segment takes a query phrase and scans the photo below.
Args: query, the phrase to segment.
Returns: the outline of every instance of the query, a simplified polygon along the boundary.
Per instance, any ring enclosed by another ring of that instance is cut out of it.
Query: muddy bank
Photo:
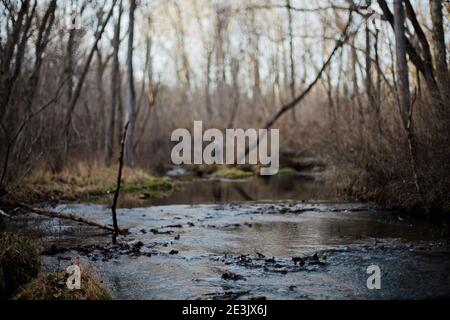
[[[381,211],[368,204],[354,203],[292,203],[256,203],[220,205],[182,205],[120,209],[118,218],[121,226],[130,230],[130,234],[119,239],[120,245],[112,247],[110,236],[92,228],[31,215],[27,217],[30,226],[36,226],[44,232],[43,238],[47,248],[43,259],[46,269],[59,269],[71,263],[70,259],[79,256],[92,264],[109,287],[114,298],[127,299],[244,299],[263,296],[269,299],[409,299],[450,297],[450,261],[449,230],[445,227],[438,228],[392,212]],[[110,210],[102,205],[61,205],[53,209],[69,212],[110,224]],[[368,290],[366,268],[374,263],[381,268],[381,290]]]

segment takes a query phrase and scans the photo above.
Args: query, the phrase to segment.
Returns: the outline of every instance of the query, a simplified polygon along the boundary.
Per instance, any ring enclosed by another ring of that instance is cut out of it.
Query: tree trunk
[[[205,75],[206,79],[205,90],[205,100],[206,108],[208,119],[208,121],[211,121],[213,114],[211,99],[210,86],[211,88],[211,74],[212,54],[212,49],[207,47],[206,51],[207,57],[207,61]]]
[[[366,92],[369,104],[369,109],[372,113],[375,109],[375,103],[373,94],[372,90],[373,86],[372,74],[371,47],[372,46],[371,42],[370,27],[370,23],[369,19],[366,19],[365,32],[365,46],[366,44],[365,53],[365,67],[366,77],[365,82]],[[371,4],[371,0],[366,0],[366,4],[369,8]]]
[[[418,175],[417,166],[417,147],[414,133],[411,97],[409,87],[409,78],[406,53],[406,44],[404,10],[403,5],[403,0],[394,0],[394,29],[396,45],[396,69],[398,86],[397,84],[401,118],[407,134],[408,143],[411,167],[415,185],[418,193],[421,198],[422,204],[424,204],[424,199]]]
[[[113,13],[117,0],[113,0],[112,5],[106,17],[101,25],[100,25],[93,44],[90,50],[82,72],[80,78],[77,83],[74,90],[72,99],[69,106],[68,111],[66,115],[65,124],[63,130],[63,137],[65,140],[64,144],[65,146],[63,151],[64,153],[63,158],[65,159],[68,152],[70,127],[72,123],[72,115],[84,85],[84,82],[90,69],[90,65],[96,50],[99,42],[102,37],[108,23]]]
[[[424,56],[424,58],[418,53],[410,41],[405,37],[405,43],[406,51],[408,54],[412,63],[418,68],[423,75],[428,87],[429,91],[435,93],[439,96],[439,88],[435,79],[433,70],[432,65],[432,61],[425,58],[428,56],[427,43],[426,39],[423,34],[423,31],[418,24],[411,9],[411,5],[407,6],[409,15],[412,23],[419,38],[421,42]],[[390,10],[388,5],[385,0],[378,0],[378,3],[383,12],[385,18],[391,25],[395,30],[394,16]]]
[[[233,92],[232,97],[233,95],[233,102],[230,119],[229,119],[227,128],[233,128],[235,120],[239,106],[240,101],[240,92],[238,80],[240,65],[239,59],[235,58],[232,58],[231,63],[232,88]]]
[[[404,17],[403,0],[394,0],[394,27],[396,46],[396,68],[398,87],[399,102],[400,106],[400,111],[403,123],[406,125],[411,103],[411,100],[409,86],[409,77],[406,54],[406,43],[405,32]]]
[[[104,61],[100,48],[97,48],[97,75],[96,73],[98,91],[97,94],[97,104],[99,108],[101,114],[106,116],[107,112],[105,104],[105,92],[103,84],[103,78],[106,66],[107,66],[107,61]],[[106,121],[102,121],[98,127],[97,126],[98,137],[104,137],[106,130]],[[102,143],[105,139],[97,139],[96,144],[96,150],[101,151],[102,149]]]
[[[113,48],[114,51],[113,56],[113,65],[111,87],[111,109],[107,117],[105,149],[105,162],[109,165],[111,162],[113,154],[113,150],[115,131],[115,123],[116,111],[118,103],[119,97],[119,91],[121,90],[120,81],[120,69],[119,60],[120,40],[122,11],[122,0],[119,4],[119,9],[118,16],[114,31]]]
[[[293,30],[293,20],[291,8],[291,4],[290,0],[286,0],[286,6],[288,17],[289,44],[290,71],[290,85],[291,99],[294,99],[296,95],[296,72],[295,65],[294,48],[293,37],[294,39]],[[292,111],[293,119],[295,123],[296,121],[296,117],[295,108],[293,108]]]
[[[128,42],[127,65],[127,122],[129,122],[129,133],[126,140],[125,147],[125,164],[131,167],[134,167],[135,161],[133,151],[133,144],[135,121],[135,89],[134,84],[133,61],[133,55],[134,47],[133,49],[134,37],[135,11],[136,9],[136,0],[130,0],[129,17],[129,31]]]
[[[445,35],[443,27],[443,23],[442,4],[440,0],[430,0],[430,5],[432,24],[432,34],[434,45],[434,55],[436,70],[437,79],[440,85],[442,93],[444,98],[448,99],[450,95],[450,85],[448,68],[446,52]]]

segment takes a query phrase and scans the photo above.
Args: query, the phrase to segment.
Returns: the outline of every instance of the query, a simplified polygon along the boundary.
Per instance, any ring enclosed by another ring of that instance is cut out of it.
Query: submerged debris
[[[182,228],[184,227],[180,224],[174,224],[172,225],[168,225],[161,228]]]
[[[222,279],[227,280],[235,280],[233,281],[242,280],[246,280],[246,278],[241,275],[235,274],[237,273],[230,272],[226,272],[222,274]]]
[[[156,229],[151,229],[150,232],[151,232],[155,235],[162,235],[166,234],[164,235],[172,234],[175,232],[171,230],[165,231],[160,231]]]
[[[253,297],[252,297],[248,300],[255,301],[264,301],[268,299],[264,296],[255,296]]]
[[[276,258],[274,257],[268,258],[263,254],[259,252],[256,252],[256,256],[252,256],[248,254],[231,255],[226,253],[223,257],[218,257],[214,260],[224,263],[226,265],[235,265],[247,268],[248,269],[261,269],[265,272],[278,273],[285,274],[291,272],[312,271],[316,271],[318,266],[324,266],[327,264],[326,255],[322,253],[320,255],[316,253],[312,256],[294,257],[290,259],[281,257]]]
[[[214,293],[206,294],[203,296],[207,299],[218,300],[236,300],[244,296],[249,294],[249,291],[226,291],[222,293]]]
[[[145,256],[150,257],[153,253],[141,250],[145,247],[148,248],[153,248],[159,245],[165,246],[165,243],[153,243],[145,244],[141,241],[133,241],[126,243],[119,243],[116,245],[109,244],[101,245],[87,245],[81,246],[81,245],[69,247],[58,247],[53,245],[41,252],[42,255],[51,256],[58,256],[58,259],[63,260],[67,258],[67,257],[61,255],[63,254],[71,252],[75,252],[88,258],[93,261],[101,260],[102,261],[107,261],[118,258],[122,255],[135,256]]]
[[[264,259],[265,257],[266,256],[261,253],[257,252],[256,253],[258,258],[260,259]]]
[[[300,266],[304,266],[305,264],[305,260],[303,258],[299,257],[292,257],[292,260],[296,266],[298,262]]]

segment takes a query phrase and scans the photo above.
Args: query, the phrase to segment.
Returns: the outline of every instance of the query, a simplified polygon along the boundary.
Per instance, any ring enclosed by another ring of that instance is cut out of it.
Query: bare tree
[[[429,52],[429,47],[426,38],[422,29],[417,21],[414,11],[408,0],[405,1],[405,2],[408,15],[418,36],[424,53],[423,57],[419,54],[414,46],[407,37],[405,41],[406,51],[411,61],[421,73],[424,77],[429,90],[432,94],[439,95],[439,89],[434,75],[433,66]],[[391,25],[394,29],[394,16],[385,0],[378,0],[378,3],[383,11],[384,17]]]
[[[365,86],[371,112],[372,112],[376,109],[374,96],[373,93],[372,67],[371,53],[372,51],[371,37],[370,28],[370,22],[368,18],[366,18],[365,29],[365,37],[366,41],[365,46],[365,65],[366,77]],[[369,8],[371,5],[371,0],[366,0],[366,4]]]
[[[417,169],[417,148],[415,139],[412,113],[413,113],[411,97],[409,85],[409,72],[407,62],[407,51],[403,0],[394,0],[394,29],[396,45],[396,63],[397,83],[399,101],[400,113],[403,124],[407,133],[411,162],[411,166],[417,191],[421,196],[423,201],[421,186],[419,180]]]
[[[75,87],[72,99],[68,108],[68,111],[66,115],[65,124],[63,130],[64,148],[63,152],[64,154],[63,158],[65,158],[68,152],[69,146],[69,139],[70,127],[72,123],[72,116],[84,85],[84,82],[90,68],[91,62],[93,58],[97,48],[99,42],[113,13],[117,0],[114,0],[112,5],[108,13],[103,21],[99,21],[94,42],[90,50],[82,72],[80,77]]]
[[[116,111],[119,100],[120,95],[119,93],[121,89],[120,82],[120,71],[119,58],[120,42],[121,24],[123,9],[123,1],[121,0],[118,6],[118,14],[116,22],[114,29],[113,48],[113,62],[111,82],[111,105],[106,122],[107,120],[105,139],[106,137],[105,146],[105,162],[110,165],[113,154],[113,148],[115,132],[115,126],[114,124],[116,116]]]
[[[253,98],[253,102],[256,108],[261,108],[262,98],[261,80],[260,73],[260,64],[259,60],[260,54],[260,37],[257,29],[255,11],[253,10],[251,11],[250,22],[249,42],[250,50],[250,59],[252,64],[253,86],[252,90]]]
[[[203,44],[203,48],[205,57],[204,77],[205,86],[204,84],[205,106],[208,120],[211,120],[213,114],[211,96],[211,74],[213,55],[214,48],[212,39],[208,36],[203,25],[200,14],[200,9],[197,0],[194,0],[194,4],[196,15],[196,20],[199,27]]]
[[[405,33],[403,0],[394,0],[394,25],[396,49],[396,64],[397,82],[399,101],[400,110],[403,122],[406,125],[411,106],[411,100],[409,84],[409,73],[407,64],[406,49],[406,38]]]
[[[29,119],[35,115],[37,111],[32,110],[33,103],[36,95],[40,77],[43,58],[43,55],[49,42],[50,34],[54,24],[55,16],[55,12],[57,5],[56,0],[52,0],[48,5],[44,15],[37,27],[38,31],[34,51],[34,65],[31,71],[31,76],[27,79],[24,99],[25,103],[25,116],[21,121],[18,127],[13,129],[11,134],[2,121],[2,130],[4,134],[6,142],[6,150],[4,150],[4,157],[1,170],[0,183],[0,193],[4,193],[6,188],[6,181],[10,157],[16,145],[18,139]],[[5,103],[1,118],[6,115],[11,93],[13,92],[14,83],[18,78],[20,71],[22,60],[25,54],[24,52],[29,35],[28,33],[35,13],[36,3],[29,13],[29,1],[24,1],[18,15],[21,20],[27,17],[23,25],[16,20],[14,26],[19,29],[13,28],[13,33],[8,35],[7,45],[6,50],[2,52],[1,59],[1,70],[6,71],[2,76],[2,81],[10,81],[10,83],[2,83],[6,88],[5,93],[2,89],[0,96],[1,101]],[[12,68],[11,63],[13,58],[14,48],[18,45],[17,55],[18,61],[16,61],[15,69]],[[21,38],[21,32],[25,32],[24,33]]]
[[[126,138],[125,149],[125,164],[131,167],[135,166],[135,161],[133,151],[134,130],[135,126],[135,110],[136,98],[134,82],[133,62],[134,42],[135,13],[137,5],[135,0],[131,0],[129,10],[129,22],[128,39],[127,62],[127,121],[129,124],[129,132]]]
[[[228,123],[228,128],[232,128],[234,124],[237,113],[239,107],[240,99],[240,92],[238,80],[239,73],[240,67],[240,63],[238,59],[236,58],[232,58],[231,63],[231,67],[232,85],[233,95],[231,115],[229,120]]]
[[[432,25],[432,32],[434,48],[434,55],[436,67],[436,72],[438,81],[440,85],[442,91],[445,96],[445,101],[448,101],[450,88],[449,73],[448,69],[446,49],[445,40],[445,35],[443,25],[442,2],[439,0],[430,0],[430,6]]]
[[[286,0],[286,7],[288,18],[288,25],[289,43],[289,47],[290,69],[290,87],[291,99],[294,99],[296,95],[296,70],[295,66],[294,47],[293,23],[293,19],[291,7],[291,0]],[[296,121],[295,107],[292,111],[293,116],[293,120]]]

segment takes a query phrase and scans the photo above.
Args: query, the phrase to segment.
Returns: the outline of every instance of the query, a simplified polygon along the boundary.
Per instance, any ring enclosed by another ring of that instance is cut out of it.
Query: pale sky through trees
[[[181,20],[178,19],[174,5],[175,1],[143,0],[138,11],[138,32],[136,40],[136,71],[138,76],[143,68],[145,49],[145,38],[150,30],[153,41],[152,52],[155,71],[165,83],[173,85],[176,78],[175,56],[177,45],[176,24],[184,29],[186,51],[196,86],[201,88],[205,59],[203,32],[208,41],[214,42],[215,8],[225,8],[231,12],[228,16],[227,29],[229,55],[227,65],[231,57],[238,57],[244,64],[240,78],[241,87],[250,89],[251,85],[247,78],[250,71],[244,66],[250,64],[248,60],[249,50],[249,35],[252,31],[248,8],[253,8],[255,15],[255,30],[260,35],[258,41],[261,79],[270,82],[271,58],[275,56],[282,60],[283,49],[287,51],[288,41],[287,14],[284,0],[267,1],[263,0],[226,1],[192,0],[178,1],[181,11]],[[302,0],[293,0],[290,5],[295,8],[306,9],[307,12],[293,11],[295,18],[293,22],[294,36],[294,54],[299,77],[305,72],[301,69],[306,68],[306,76],[313,77],[326,52],[332,48],[334,39],[338,37],[339,29],[345,22],[348,16],[347,11],[331,9],[329,0],[306,1]],[[377,26],[383,34],[381,45],[387,46],[390,38],[392,42],[392,31],[387,23],[376,19],[376,24],[371,26],[372,30]],[[417,10],[420,20],[430,24],[426,1],[411,1]],[[355,41],[356,47],[363,48],[364,44],[363,32]],[[362,25],[361,17],[354,15],[354,26]],[[347,1],[333,1],[336,6],[348,7]],[[380,60],[390,61],[389,52],[381,47],[380,52],[385,53],[385,58]],[[378,13],[382,12],[376,3],[371,6]],[[336,77],[337,68],[331,67],[332,73]],[[328,8],[311,12],[307,9],[319,9]],[[151,27],[147,21],[151,17]],[[449,24],[447,19],[446,27],[448,30]],[[364,53],[359,52],[362,58]],[[125,18],[122,24],[126,24]]]

